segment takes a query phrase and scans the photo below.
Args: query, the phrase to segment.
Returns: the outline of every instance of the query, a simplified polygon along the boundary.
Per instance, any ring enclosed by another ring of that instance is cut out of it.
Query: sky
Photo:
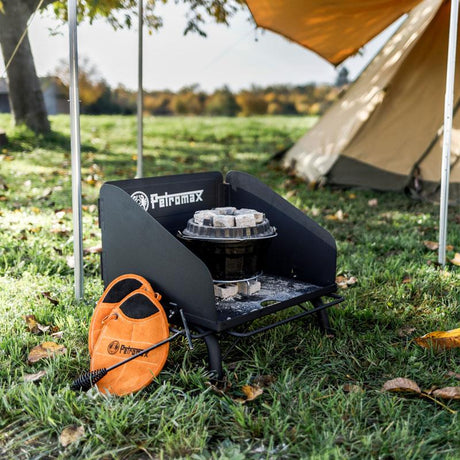
[[[233,91],[248,88],[253,84],[264,86],[271,84],[333,83],[338,71],[330,64],[310,51],[278,35],[268,31],[255,30],[254,24],[248,21],[248,13],[240,13],[231,20],[230,26],[206,24],[207,39],[194,34],[182,35],[186,22],[184,8],[172,2],[159,8],[164,24],[163,28],[151,35],[144,33],[144,89],[149,90],[169,89],[175,91],[183,87],[198,83],[202,89],[208,92],[227,84]],[[101,19],[91,25],[85,22],[78,26],[78,47],[80,60],[85,57],[98,71],[99,75],[113,88],[121,84],[131,89],[137,88],[138,35],[136,29],[115,31]],[[28,29],[37,71],[40,76],[52,74],[61,61],[68,62],[68,27],[59,25],[49,12],[36,17]],[[362,56],[351,57],[344,63],[353,79],[358,75],[393,32],[394,27],[382,33],[364,48]],[[4,63],[0,58],[0,77],[4,72]]]

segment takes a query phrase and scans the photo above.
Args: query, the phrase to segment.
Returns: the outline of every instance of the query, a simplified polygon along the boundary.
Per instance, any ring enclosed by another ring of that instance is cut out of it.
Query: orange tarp
[[[350,56],[354,54],[366,43],[382,31],[399,17],[408,12],[422,0],[245,0],[258,26],[278,33],[315,52],[333,64],[337,65]]]

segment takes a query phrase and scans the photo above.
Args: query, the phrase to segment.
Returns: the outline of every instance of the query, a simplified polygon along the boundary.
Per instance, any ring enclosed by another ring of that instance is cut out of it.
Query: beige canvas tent
[[[311,182],[325,178],[331,184],[361,186],[383,190],[401,190],[412,183],[417,188],[423,186],[426,193],[435,190],[440,182],[441,170],[442,131],[444,108],[443,101],[445,90],[450,3],[439,0],[426,0],[413,9],[396,32],[361,75],[347,91],[326,113],[313,128],[288,151],[284,158],[284,165],[293,169],[297,175]],[[460,182],[460,113],[456,113],[453,120],[454,129],[452,135],[451,164],[451,198],[458,197]],[[460,60],[457,65],[454,100],[455,113],[460,99]]]

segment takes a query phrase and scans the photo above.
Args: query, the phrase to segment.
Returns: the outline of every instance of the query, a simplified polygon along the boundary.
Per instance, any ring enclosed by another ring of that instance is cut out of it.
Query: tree
[[[205,109],[206,113],[210,115],[225,116],[235,116],[239,112],[240,108],[237,103],[235,97],[227,86],[224,87],[215,91],[207,100],[205,104]]]
[[[10,105],[16,124],[25,124],[34,131],[38,133],[45,133],[49,131],[50,127],[27,33],[7,69],[7,76],[9,88]],[[65,22],[67,19],[67,0],[0,0],[0,44],[5,63],[8,62],[27,27],[27,22],[39,5],[42,10],[51,5],[55,14]],[[187,23],[184,33],[196,32],[205,37],[204,26],[208,17],[219,23],[228,25],[229,18],[244,4],[244,0],[174,0],[188,6]],[[114,28],[130,27],[136,14],[138,0],[78,0],[80,19],[87,18],[91,21],[98,17],[105,17]],[[158,29],[162,24],[162,19],[155,14],[155,6],[157,2],[165,3],[169,0],[146,0],[144,21],[149,30]]]

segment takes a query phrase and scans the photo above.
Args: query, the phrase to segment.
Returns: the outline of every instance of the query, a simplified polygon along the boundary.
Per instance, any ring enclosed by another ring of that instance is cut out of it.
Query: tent
[[[325,178],[328,183],[349,186],[361,186],[381,190],[399,191],[412,185],[418,193],[428,193],[437,189],[441,178],[443,107],[442,103],[445,90],[450,3],[439,0],[426,0],[411,11],[406,19],[361,75],[324,115],[313,128],[298,141],[286,154],[283,160],[284,166],[292,168],[297,175],[311,182]],[[451,197],[459,196],[460,184],[460,129],[453,128],[451,155]],[[458,111],[460,99],[460,72],[456,71],[453,126],[460,128],[460,115]]]
[[[431,168],[437,163],[437,159],[429,153],[442,134],[442,146],[440,184],[439,243],[438,262],[444,267],[446,262],[447,218],[449,192],[450,170],[457,167],[457,158],[452,162],[451,150],[454,109],[454,96],[459,0],[446,0],[442,3],[425,0],[415,16],[427,14],[431,11],[437,12],[422,34],[414,29],[412,35],[406,37],[409,45],[408,50],[413,49],[396,69],[395,75],[379,93],[381,100],[374,100],[372,104],[366,105],[361,115],[365,121],[355,134],[357,144],[362,147],[353,166],[367,165],[358,158],[363,155],[364,148],[371,149],[375,158],[383,151],[382,158],[392,158],[385,163],[386,169],[376,166],[384,172],[400,174],[395,165],[407,163],[407,148],[415,138],[417,146],[427,134],[437,117],[438,111],[430,114],[430,109],[437,109],[434,95],[439,94],[441,86],[429,85],[431,72],[439,76],[443,64],[439,58],[443,55],[447,64],[445,87],[443,132],[435,136],[420,158],[419,163],[423,160],[428,182],[432,181],[436,175]],[[337,64],[356,52],[365,43],[401,14],[412,11],[420,1],[402,0],[361,0],[357,2],[344,2],[340,0],[294,0],[287,2],[280,0],[246,0],[257,25],[281,34],[314,51],[333,64]],[[290,151],[286,160],[298,173],[307,169],[297,166],[303,155],[294,156]],[[420,181],[420,166],[415,162],[413,168],[417,190]],[[387,95],[400,92],[408,97],[400,102]],[[404,48],[401,41],[401,50],[394,55],[394,63],[402,58]],[[388,149],[397,147],[398,133],[404,140],[392,153]],[[354,174],[355,178],[369,173],[367,168]],[[381,131],[376,130],[373,136],[371,128],[376,125],[382,127]],[[407,123],[406,115],[414,116],[411,122]],[[314,162],[328,161],[323,157]],[[372,85],[369,90],[372,100]],[[332,124],[332,129],[339,126]]]

